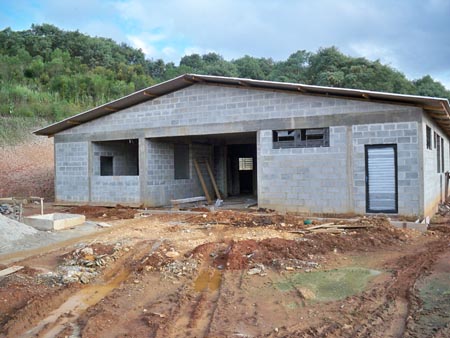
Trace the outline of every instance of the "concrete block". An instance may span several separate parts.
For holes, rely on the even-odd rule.
[[[52,230],[60,230],[70,228],[79,225],[83,224],[85,221],[85,216],[76,214],[53,213],[53,214],[36,215],[24,217],[24,223],[37,229],[45,231]]]

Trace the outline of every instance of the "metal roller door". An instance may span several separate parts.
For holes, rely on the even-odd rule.
[[[397,162],[396,145],[365,145],[366,165],[366,211],[375,213],[379,212],[392,213],[398,213],[397,180]]]

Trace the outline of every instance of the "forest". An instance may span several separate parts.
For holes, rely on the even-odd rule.
[[[182,57],[178,65],[159,59],[148,59],[141,50],[106,38],[89,36],[78,31],[66,31],[50,24],[32,25],[30,29],[22,31],[14,31],[9,28],[0,31],[0,138],[8,136],[25,126],[53,122],[149,86],[185,73],[192,73],[227,76],[338,87],[352,88],[450,98],[450,91],[427,74],[420,79],[410,80],[401,72],[388,65],[383,64],[378,60],[372,61],[365,58],[357,58],[345,55],[335,47],[321,48],[315,52],[300,50],[295,51],[285,60],[274,60],[270,58],[259,58],[246,55],[237,59],[227,60],[217,53],[187,55]]]

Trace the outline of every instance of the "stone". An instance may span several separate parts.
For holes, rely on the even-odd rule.
[[[167,256],[165,257],[174,258],[175,258],[179,256],[180,254],[179,252],[175,251],[170,251],[165,254]]]

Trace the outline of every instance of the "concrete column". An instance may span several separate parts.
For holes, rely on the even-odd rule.
[[[93,164],[94,157],[93,154],[93,146],[92,141],[88,141],[88,152],[87,156],[88,166],[88,181],[87,179],[88,187],[88,202],[92,202],[92,176],[94,175]]]
[[[138,143],[139,148],[138,152],[139,160],[139,173],[140,195],[140,203],[146,205],[149,203],[148,200],[147,188],[148,178],[148,159],[147,161],[148,154],[147,147],[148,149],[147,138],[140,137]]]
[[[347,156],[346,161],[347,166],[346,170],[347,178],[347,212],[354,212],[355,208],[353,194],[354,194],[353,187],[354,183],[353,152],[353,143],[352,130],[352,126],[346,126],[346,156]]]

